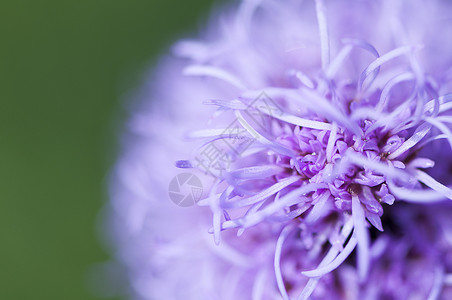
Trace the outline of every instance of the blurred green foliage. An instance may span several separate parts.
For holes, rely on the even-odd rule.
[[[97,299],[87,288],[87,271],[93,264],[108,260],[107,252],[100,245],[96,230],[98,215],[106,197],[106,175],[114,161],[116,140],[115,128],[124,95],[138,85],[145,67],[174,40],[185,33],[195,31],[210,8],[212,0],[175,1],[153,0],[5,0],[0,2],[0,204],[0,299]]]

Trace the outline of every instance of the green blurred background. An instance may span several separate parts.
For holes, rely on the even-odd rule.
[[[93,264],[108,261],[108,253],[101,245],[96,231],[100,209],[106,200],[106,175],[115,158],[116,128],[121,127],[118,123],[124,116],[122,105],[128,92],[136,88],[145,69],[177,38],[196,31],[205,20],[213,0],[168,1],[160,0],[2,0],[0,4],[0,141],[0,237],[0,299],[99,299],[87,287],[88,270]]]

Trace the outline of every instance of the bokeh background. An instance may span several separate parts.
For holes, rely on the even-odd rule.
[[[138,87],[146,70],[155,63],[159,54],[165,53],[172,41],[198,31],[205,22],[213,4],[212,0],[169,1],[154,0],[2,0],[0,4],[0,235],[0,299],[41,299],[45,300],[102,299],[90,291],[88,281],[90,270],[94,264],[109,261],[108,251],[101,244],[97,231],[100,209],[107,200],[106,177],[115,159],[117,131],[125,117],[124,105],[130,92]]]

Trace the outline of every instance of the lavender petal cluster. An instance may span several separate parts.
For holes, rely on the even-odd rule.
[[[125,274],[129,299],[197,299],[216,300],[239,299],[266,300],[285,299],[452,299],[452,41],[452,2],[444,0],[342,0],[245,0],[213,15],[211,24],[198,39],[183,40],[175,44],[171,55],[163,59],[139,94],[122,140],[122,153],[112,174],[107,223],[114,241],[116,259]],[[182,186],[189,187],[189,197],[183,197]]]

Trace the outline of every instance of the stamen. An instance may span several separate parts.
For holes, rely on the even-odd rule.
[[[326,71],[326,76],[328,79],[332,79],[336,74],[343,66],[345,60],[350,54],[353,49],[353,45],[345,45],[339,52],[333,60]]]
[[[316,269],[302,272],[302,274],[308,277],[319,277],[331,272],[341,265],[348,257],[353,251],[354,250],[356,246],[358,241],[355,235],[356,234],[353,234],[346,246],[344,248],[342,252],[332,261],[327,265],[323,267],[320,267]]]
[[[366,224],[364,210],[361,205],[358,195],[352,195],[352,213],[355,229],[356,236],[358,243],[358,249],[357,253],[358,261],[358,273],[361,283],[366,279],[369,267],[370,262],[369,247],[369,236],[365,224]]]
[[[375,78],[374,72],[385,63],[393,59],[411,52],[420,48],[420,46],[405,46],[394,49],[376,59],[371,63],[368,66],[362,73],[359,79],[358,86],[360,90],[364,90],[364,83],[367,79],[368,83],[367,86],[370,86]],[[369,76],[372,75],[372,77]]]
[[[259,133],[245,120],[240,112],[241,111],[235,110],[235,114],[238,120],[243,127],[259,142],[264,145],[277,152],[285,155],[290,157],[294,156],[295,153],[290,149],[286,148],[279,144],[275,142],[272,142],[263,136]]]
[[[329,187],[324,183],[311,183],[294,190],[290,192],[279,200],[278,202],[274,202],[270,204],[263,209],[247,216],[237,219],[229,221],[224,222],[222,228],[232,228],[240,226],[245,227],[249,227],[253,226],[257,224],[266,218],[274,214],[284,208],[296,204],[300,202],[298,197],[305,194],[324,188]]]
[[[194,76],[205,76],[219,79],[231,84],[241,90],[246,90],[245,84],[237,77],[225,70],[216,67],[201,65],[193,65],[186,67],[183,71],[183,75]]]
[[[369,159],[360,154],[359,154],[352,150],[348,149],[345,155],[345,157],[349,159],[349,161],[364,168],[367,168],[385,175],[386,177],[391,178],[396,178],[402,180],[409,180],[410,178],[409,174],[404,170],[396,168],[388,164],[378,161]],[[338,166],[342,168],[346,167],[345,164],[346,160],[343,159]]]
[[[437,128],[444,134],[447,136],[447,140],[448,140],[451,147],[452,149],[452,133],[446,125],[439,121],[435,118],[427,117],[425,120]]]
[[[386,182],[391,193],[398,199],[413,203],[432,203],[441,202],[447,199],[440,193],[435,190],[430,190],[410,189],[402,187],[399,187],[390,180]]]
[[[414,171],[416,179],[423,183],[432,189],[443,195],[443,196],[448,198],[452,200],[452,189],[442,184],[437,181],[432,177],[426,173],[420,170],[416,170]]]
[[[332,127],[328,141],[326,150],[326,154],[327,162],[330,163],[332,162],[332,158],[334,149],[335,142],[336,144],[338,126],[337,125],[335,122],[333,122]]]
[[[331,130],[331,124],[324,122],[323,122],[302,118],[282,112],[279,112],[279,113],[275,115],[271,114],[268,110],[264,109],[259,109],[262,113],[266,114],[273,117],[273,118],[278,119],[287,123],[295,125],[302,127],[321,130]]]
[[[279,173],[284,169],[280,167],[275,165],[264,165],[260,166],[256,166],[238,169],[235,170],[227,174],[235,180],[247,180],[267,178]]]
[[[268,188],[253,196],[233,202],[227,202],[224,204],[224,208],[238,208],[248,206],[262,201],[275,194],[279,192],[288,186],[300,180],[300,176],[292,176],[294,177],[289,177],[282,180],[276,183]]]
[[[230,109],[237,110],[245,110],[247,107],[247,105],[241,101],[236,99],[228,100],[211,99],[209,100],[203,101],[203,104],[208,105],[214,105]]]
[[[306,300],[310,297],[318,283],[321,277],[316,278],[310,278],[307,283],[303,290],[300,294],[297,300]],[[319,268],[323,267],[331,263],[338,254],[339,252],[336,247],[332,246],[326,255],[320,263],[318,267]],[[341,231],[340,235],[340,239],[344,240],[349,236],[353,229],[353,219],[349,218],[347,222],[344,225]],[[341,241],[342,246],[343,241]]]
[[[388,156],[389,159],[394,159],[413,147],[418,143],[429,133],[432,126],[430,124],[424,123],[423,122],[416,130],[412,136],[401,145],[401,146]]]
[[[376,109],[378,111],[383,111],[385,107],[386,107],[388,103],[388,99],[393,87],[400,83],[402,83],[408,81],[412,81],[416,78],[415,77],[412,73],[408,72],[399,75],[393,78],[386,84],[381,93],[379,101],[377,104]],[[413,89],[413,93],[415,92]]]
[[[219,245],[220,241],[221,223],[221,211],[219,203],[220,200],[218,196],[217,198],[215,195],[216,190],[221,181],[221,180],[217,179],[213,185],[210,191],[209,196],[209,205],[213,214],[213,229],[214,241],[216,245]]]
[[[278,288],[284,300],[290,300],[286,289],[284,284],[284,280],[282,276],[280,262],[282,249],[284,242],[292,230],[292,226],[286,226],[282,231],[277,241],[274,258],[274,267]]]
[[[267,95],[272,98],[277,98],[284,97],[285,100],[308,109],[332,121],[335,121],[339,124],[349,129],[354,133],[358,135],[362,135],[362,130],[356,123],[351,121],[348,116],[339,110],[330,102],[316,92],[305,88],[293,89],[274,87],[269,87],[264,89],[266,94]],[[262,92],[262,89],[257,91],[250,91],[243,94],[244,97],[254,99],[258,97]]]
[[[325,72],[330,62],[330,52],[328,32],[328,28],[326,16],[326,9],[324,4],[322,0],[315,0],[316,8],[317,19],[318,23],[320,38],[321,54],[322,68]]]
[[[237,128],[221,128],[219,129],[204,129],[192,131],[187,133],[186,137],[190,139],[209,138],[221,139],[230,138],[235,138],[239,139],[250,138],[245,129],[242,129],[243,133],[239,134]]]
[[[331,195],[330,192],[326,191],[324,192],[323,192],[319,198],[318,202],[314,205],[312,210],[311,211],[307,216],[305,220],[306,223],[313,223],[318,220],[321,216],[325,215],[328,211],[325,207]]]

